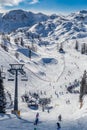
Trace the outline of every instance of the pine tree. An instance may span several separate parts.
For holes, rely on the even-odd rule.
[[[87,89],[86,80],[87,72],[85,70],[81,81],[80,92],[80,100],[82,100],[82,97],[87,93]]]
[[[87,43],[85,49],[85,54],[87,54]]]
[[[21,46],[24,46],[24,42],[22,37],[21,40]]]
[[[6,103],[6,99],[4,90],[3,81],[1,74],[1,70],[0,73],[0,113],[5,113]]]
[[[86,47],[85,43],[83,43],[81,49],[81,54],[85,54],[85,51]]]
[[[78,45],[78,41],[76,39],[75,49],[78,50],[79,46]]]
[[[31,60],[31,48],[29,51],[29,57]]]

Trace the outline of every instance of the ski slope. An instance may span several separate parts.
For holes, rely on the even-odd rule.
[[[21,77],[19,74],[19,89],[18,87],[19,93],[19,109],[21,112],[21,119],[18,118],[14,115],[10,113],[13,108],[7,110],[7,111],[6,115],[1,115],[0,113],[0,129],[5,130],[17,130],[15,129],[21,130],[30,129],[28,130],[33,130],[35,126],[34,127],[34,122],[37,111],[40,115],[39,120],[40,121],[38,125],[37,126],[37,130],[48,130],[48,129],[52,130],[56,130],[57,128],[56,124],[58,120],[58,115],[60,114],[62,115],[61,130],[86,130],[87,128],[86,122],[87,118],[87,109],[86,105],[87,105],[86,101],[86,97],[85,97],[83,106],[80,110],[79,98],[79,94],[76,94],[67,92],[67,90],[66,86],[69,86],[69,84],[74,82],[75,79],[80,80],[82,75],[84,71],[87,67],[87,56],[85,55],[81,55],[81,53],[76,51],[74,48],[73,42],[74,44],[76,40],[69,40],[64,42],[63,41],[64,46],[65,54],[59,53],[57,49],[57,45],[56,44],[52,44],[48,46],[44,46],[40,47],[38,45],[37,51],[34,56],[31,57],[31,60],[27,57],[21,52],[19,52],[20,54],[18,59],[16,59],[14,55],[15,51],[16,50],[10,50],[13,48],[10,48],[9,52],[4,51],[0,46],[0,66],[3,65],[3,70],[5,71],[6,75],[6,79],[4,79],[4,81],[5,91],[9,91],[12,96],[13,101],[14,99],[14,81],[8,81],[9,75],[8,71],[7,71],[9,68],[9,64],[14,63],[22,63],[24,64],[24,68],[26,72],[28,77],[28,81],[21,81]],[[21,97],[25,92],[36,92],[40,94],[40,90],[44,93],[46,90],[46,97],[51,97],[51,105],[54,109],[51,109],[49,114],[45,109],[45,112],[42,112],[42,110],[40,106],[38,110],[33,110],[29,108],[28,107],[26,103],[22,102]],[[70,100],[70,104],[66,104],[66,100]],[[43,94],[44,95],[39,95],[43,97],[45,96],[44,94]],[[80,87],[81,86],[78,86],[78,91]]]

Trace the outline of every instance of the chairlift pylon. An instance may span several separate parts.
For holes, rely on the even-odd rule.
[[[27,74],[21,76],[21,81],[28,81],[28,76],[25,75]]]

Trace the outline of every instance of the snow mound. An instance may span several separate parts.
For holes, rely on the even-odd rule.
[[[49,65],[53,64],[57,64],[59,62],[54,58],[42,58],[40,61],[40,63],[45,64],[51,64]]]

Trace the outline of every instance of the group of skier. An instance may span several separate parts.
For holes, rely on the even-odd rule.
[[[38,125],[39,119],[39,113],[37,112],[34,123],[35,128],[34,126],[34,130],[37,130],[36,126]],[[61,113],[58,117],[57,128],[57,130],[60,130],[61,128],[60,121],[61,123],[62,119]]]

